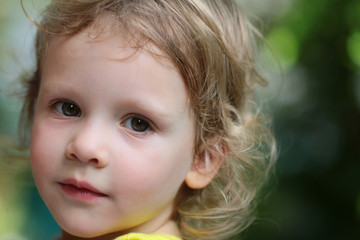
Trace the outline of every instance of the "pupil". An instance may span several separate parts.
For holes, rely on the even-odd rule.
[[[71,103],[64,103],[62,107],[63,113],[67,116],[75,116],[79,115],[79,110],[77,106],[75,104]]]
[[[149,125],[147,122],[138,118],[133,118],[131,122],[131,124],[134,130],[137,131],[144,131],[148,129]]]

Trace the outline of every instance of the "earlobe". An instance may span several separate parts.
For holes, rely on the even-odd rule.
[[[187,186],[193,189],[201,189],[207,186],[211,181],[213,177],[210,176],[193,170],[190,170],[185,179],[185,182]]]
[[[210,183],[217,173],[222,164],[226,157],[225,158],[226,153],[221,152],[221,154],[217,149],[213,151],[206,149],[202,148],[199,154],[195,157],[192,167],[185,178],[185,182],[187,186],[193,189],[201,189],[205,187]]]

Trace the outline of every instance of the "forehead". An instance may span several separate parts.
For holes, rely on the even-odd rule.
[[[93,28],[89,28],[75,35],[67,37],[58,37],[51,40],[43,64],[41,85],[47,89],[52,89],[64,86],[69,89],[76,87],[88,85],[88,82],[99,83],[98,87],[90,90],[94,90],[94,95],[99,91],[113,92],[114,99],[119,95],[118,90],[132,89],[135,84],[137,92],[143,91],[143,95],[153,99],[163,97],[169,99],[182,101],[181,106],[185,107],[188,103],[187,98],[187,92],[185,88],[183,79],[175,67],[169,62],[164,61],[164,54],[155,46],[149,43],[143,48],[138,48],[134,47],[132,40],[128,35],[118,32],[117,34],[107,31],[102,31],[100,35]],[[111,83],[114,87],[108,87]]]
[[[126,59],[138,51],[146,51],[152,55],[163,64],[175,67],[169,56],[163,51],[152,41],[144,36],[140,33],[128,32],[116,18],[110,14],[108,14],[97,18],[90,26],[89,26],[78,33],[68,36],[57,36],[49,38],[49,46],[58,44],[61,41],[66,50],[74,54],[80,51],[89,50],[95,54],[102,53],[117,60]],[[106,44],[98,44],[96,43],[106,42]],[[95,51],[94,46],[97,45],[96,53]]]

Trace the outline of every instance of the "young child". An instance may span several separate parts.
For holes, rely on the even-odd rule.
[[[33,173],[40,194],[62,230],[62,239],[225,239],[245,229],[254,219],[253,213],[257,193],[266,180],[273,165],[274,141],[253,103],[251,94],[255,85],[263,82],[254,67],[252,46],[256,32],[235,3],[230,0],[52,0],[45,11],[41,22],[36,24],[38,29],[36,43],[37,67],[32,76],[26,80],[26,95],[22,115],[24,129],[32,127],[30,148]]]

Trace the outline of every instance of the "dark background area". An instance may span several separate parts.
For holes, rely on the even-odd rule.
[[[294,85],[288,88],[284,82],[279,98],[273,106],[274,128],[280,151],[277,167],[277,182],[272,194],[261,207],[260,218],[248,231],[245,239],[262,240],[270,240],[325,239],[329,240],[342,239],[360,239],[360,80],[360,1],[342,0],[314,1],[310,0],[295,1],[290,10],[280,18],[272,20],[270,31],[279,28],[289,31],[297,51],[285,50],[284,56],[296,60],[291,66],[284,69],[284,81]],[[286,95],[297,96],[295,100],[286,101]],[[279,50],[280,56],[283,50]],[[281,45],[286,48],[286,44]]]
[[[349,240],[360,239],[360,0],[247,0],[244,4],[247,9],[258,15],[260,19],[257,23],[268,41],[278,60],[278,64],[268,51],[264,49],[264,74],[270,81],[269,90],[259,93],[265,103],[270,106],[268,110],[274,118],[273,125],[279,148],[279,156],[274,184],[267,189],[272,193],[265,198],[259,208],[259,219],[243,234],[241,239],[252,240],[301,240],[306,239]],[[29,171],[15,174],[0,171],[0,239],[19,239],[23,236],[31,240],[48,239],[59,231],[36,191]],[[18,1],[1,0],[0,7],[0,76],[2,87],[0,94],[0,133],[14,137],[19,102],[8,96],[8,91],[4,90],[12,75],[18,74],[21,69],[9,66],[9,59],[20,59],[20,65],[31,67],[32,51],[25,50],[30,48],[33,34],[30,27],[22,13]]]

